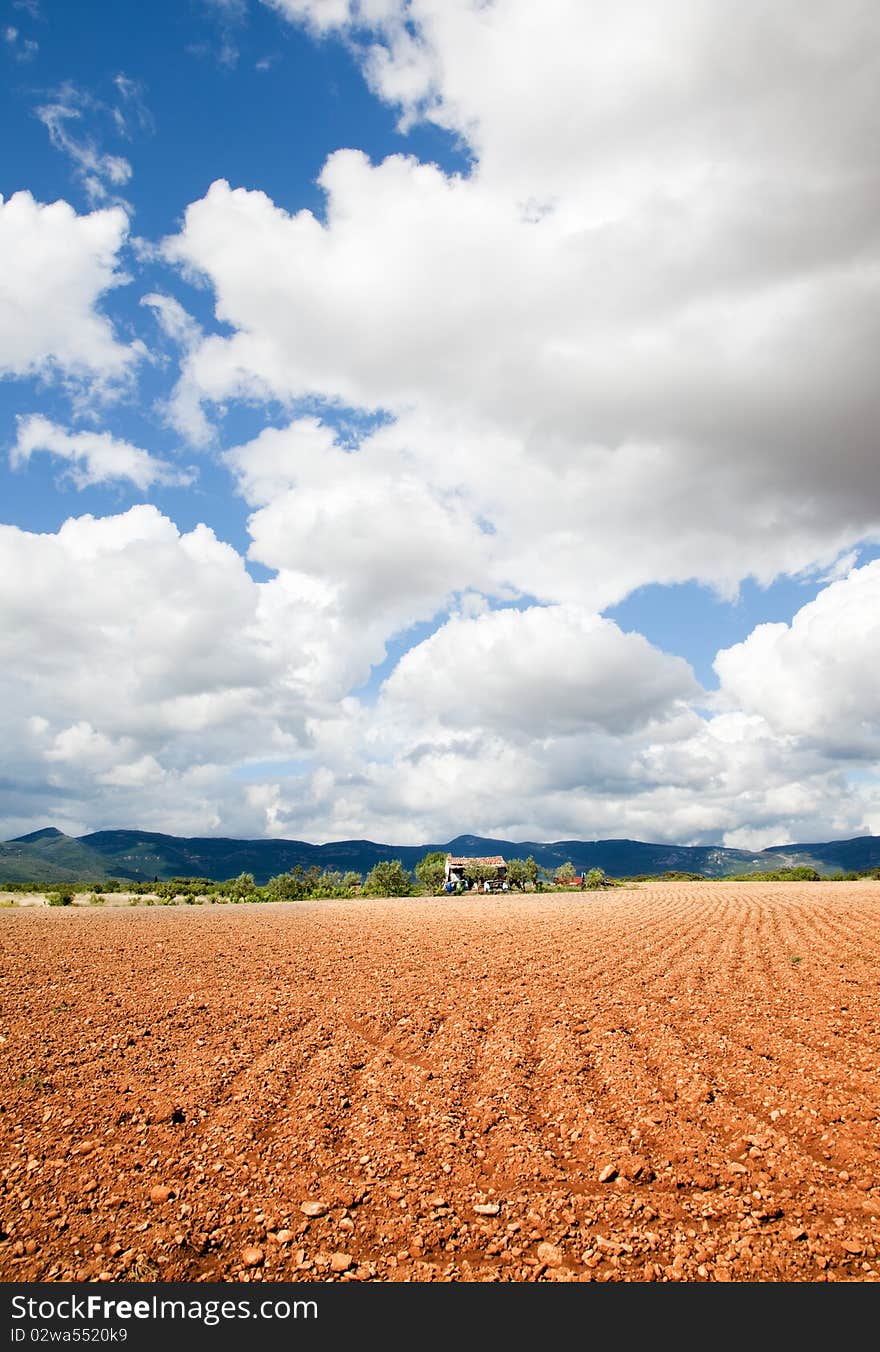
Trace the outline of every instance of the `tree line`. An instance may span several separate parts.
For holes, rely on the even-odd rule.
[[[336,871],[298,865],[258,886],[250,873],[222,881],[196,877],[131,882],[119,879],[99,880],[80,883],[12,882],[0,885],[0,890],[11,893],[45,893],[51,905],[70,905],[77,894],[88,894],[93,905],[101,905],[107,896],[120,891],[149,899],[147,904],[171,904],[180,900],[192,904],[202,899],[252,903],[341,898],[438,895],[444,892],[446,854],[438,851],[427,854],[409,872],[399,859],[379,861],[365,876],[357,871]],[[735,874],[715,879],[696,873],[677,871],[612,878],[596,867],[579,876],[570,861],[552,870],[539,866],[533,856],[508,860],[506,878],[510,889],[520,891],[579,890],[592,891],[652,881],[789,881],[793,882],[880,879],[880,869],[836,873],[823,878],[813,867],[797,866],[767,871]],[[493,868],[474,860],[464,871],[468,887],[480,886],[496,875]]]
[[[426,854],[410,872],[399,859],[380,860],[366,874],[298,865],[260,885],[249,872],[221,881],[199,877],[176,877],[152,881],[98,880],[82,883],[62,883],[16,882],[3,888],[8,891],[46,893],[51,905],[70,905],[75,895],[85,893],[98,905],[109,895],[122,891],[166,904],[181,900],[192,903],[199,899],[222,899],[237,903],[255,903],[338,898],[438,895],[444,892],[446,852],[438,851]],[[510,890],[537,891],[569,886],[576,875],[570,862],[553,871],[539,866],[533,856],[509,859],[505,876]],[[464,871],[467,887],[480,887],[495,876],[495,869],[475,859]],[[593,869],[581,880],[587,890],[614,885],[601,870]]]

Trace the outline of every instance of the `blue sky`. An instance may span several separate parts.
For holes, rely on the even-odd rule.
[[[796,6],[734,17],[707,3],[672,3],[662,24],[650,5],[511,0],[195,0],[150,5],[6,0],[0,16],[3,138],[0,172],[0,485],[6,770],[0,790],[0,837],[55,823],[72,832],[134,824],[174,832],[422,841],[468,831],[525,838],[624,836],[758,846],[877,830],[878,697],[867,674],[879,650],[880,507],[871,355],[877,328],[876,23],[871,10],[854,3],[801,23]]]

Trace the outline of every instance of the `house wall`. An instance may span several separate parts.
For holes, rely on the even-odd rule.
[[[460,865],[452,866],[447,858],[445,869],[445,881],[460,882],[467,882],[465,874],[466,865]],[[506,878],[507,872],[507,866],[506,864],[499,866],[495,866],[494,873],[494,880],[499,883]]]

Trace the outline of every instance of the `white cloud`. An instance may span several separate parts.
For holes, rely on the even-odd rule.
[[[100,390],[124,379],[144,351],[139,343],[126,345],[118,341],[110,322],[97,308],[104,294],[128,280],[117,269],[119,255],[127,236],[127,218],[120,208],[109,208],[80,216],[63,200],[47,206],[38,202],[26,191],[0,202],[0,374],[19,376],[60,374],[75,381],[86,381]]]
[[[265,507],[294,488],[304,471],[308,474],[311,466],[333,458],[339,451],[333,430],[316,419],[307,417],[296,420],[283,430],[267,428],[253,441],[225,453],[224,460],[236,478],[238,490],[248,503],[255,507]]]
[[[183,534],[152,506],[138,506],[116,517],[71,519],[55,534],[39,535],[0,525],[0,738],[4,746],[4,774],[0,778],[0,820],[20,820],[22,798],[41,812],[63,811],[62,820],[151,823],[165,830],[261,830],[236,771],[254,761],[277,762],[310,755],[316,729],[332,710],[340,693],[369,674],[359,626],[342,624],[332,600],[293,574],[256,585],[239,555],[204,526]]]
[[[790,5],[729,16],[710,4],[574,3],[474,5],[465,0],[351,6],[278,1],[287,16],[360,43],[372,24],[376,43],[365,59],[374,88],[410,117],[424,116],[466,140],[476,159],[467,178],[397,155],[376,166],[357,150],[337,150],[323,167],[326,218],[284,212],[263,194],[216,182],[166,247],[167,257],[213,285],[218,318],[233,334],[207,336],[186,359],[179,397],[221,406],[229,399],[318,399],[391,412],[397,424],[378,435],[404,444],[431,490],[454,491],[496,530],[496,577],[549,601],[572,600],[585,585],[588,605],[603,607],[645,582],[700,579],[730,594],[748,573],[766,582],[780,573],[827,566],[845,549],[880,532],[880,487],[873,471],[874,432],[880,407],[870,359],[878,338],[879,185],[868,165],[880,22],[873,8],[853,3],[809,17]]]
[[[206,0],[208,7],[212,10],[217,23],[218,40],[216,45],[204,43],[190,45],[187,50],[194,55],[201,56],[209,55],[222,67],[234,70],[239,58],[239,49],[237,43],[237,35],[238,31],[247,18],[247,0]]]
[[[107,433],[71,432],[53,423],[41,414],[18,418],[17,440],[9,454],[13,467],[24,465],[35,452],[47,452],[70,464],[69,474],[78,488],[119,480],[128,480],[143,491],[155,484],[186,484],[192,482],[194,475]]]
[[[170,398],[160,405],[160,409],[170,426],[176,429],[193,446],[206,447],[214,437],[214,431],[205,415],[197,390],[188,382],[180,380]],[[174,297],[163,293],[149,293],[141,298],[141,304],[152,311],[163,334],[186,356],[195,350],[203,340],[203,331],[197,322]]]
[[[382,660],[386,638],[420,620],[429,620],[472,582],[488,587],[488,538],[456,495],[434,492],[414,471],[403,454],[368,445],[352,453],[335,443],[331,433],[314,419],[300,419],[285,429],[268,429],[252,442],[227,454],[226,461],[237,475],[242,493],[258,508],[250,518],[251,557],[327,598],[340,624],[359,636],[346,644],[373,663]],[[363,680],[369,669],[360,663]]]
[[[161,293],[149,293],[141,298],[141,304],[153,311],[154,315],[164,334],[185,351],[189,351],[198,345],[203,336],[201,327],[174,297]]]
[[[145,101],[145,87],[143,82],[128,76],[123,72],[119,72],[112,80],[121,102],[110,109],[115,129],[129,140],[132,134],[132,127],[143,132],[151,132],[155,130],[155,121]]]
[[[725,697],[732,703],[765,719],[778,735],[796,738],[841,758],[875,761],[880,750],[880,685],[875,677],[880,665],[880,561],[875,561],[824,588],[815,599],[796,613],[790,624],[762,624],[742,643],[718,653],[715,663]]]
[[[732,595],[743,578],[838,568],[862,538],[880,538],[880,481],[875,473],[880,193],[873,163],[880,50],[877,7],[851,0],[832,7],[720,7],[707,1],[503,0],[273,0],[276,11],[359,52],[369,84],[409,125],[422,118],[447,131],[473,158],[467,175],[395,155],[376,165],[352,148],[331,154],[320,176],[326,212],[288,214],[262,193],[216,183],[189,210],[163,256],[213,289],[219,332],[205,333],[169,294],[143,297],[180,356],[181,376],[166,416],[197,445],[207,445],[230,400],[282,404],[289,420],[223,455],[250,510],[251,558],[276,574],[260,585],[206,528],[183,535],[150,508],[106,521],[68,522],[57,536],[0,535],[0,650],[27,622],[41,640],[0,667],[0,726],[33,802],[67,805],[68,821],[117,815],[161,828],[420,841],[468,830],[524,837],[621,835],[748,844],[880,828],[880,787],[866,763],[876,754],[880,708],[867,682],[877,663],[875,566],[833,582],[787,626],[766,626],[717,658],[723,690],[711,713],[687,666],[597,616],[640,584],[698,579]],[[3,273],[5,370],[119,378],[136,360],[95,307],[112,284],[126,226],[121,211],[82,216],[20,196],[2,210],[23,263]],[[56,446],[86,474],[155,469],[133,446],[52,428]],[[394,636],[432,619],[442,627],[403,656],[373,703],[353,697]],[[105,192],[125,173],[92,144],[79,168]],[[70,137],[78,104],[58,100],[53,134]],[[331,430],[354,410],[355,446]],[[225,32],[244,12],[219,3]]]
[[[692,672],[684,660],[661,653],[638,634],[624,634],[613,622],[570,605],[489,612],[475,618],[453,617],[432,636],[404,655],[382,689],[396,720],[403,713],[414,729],[440,726],[498,732],[514,738],[521,734],[535,738],[597,730],[619,735],[669,715],[700,692]]]
[[[35,40],[23,37],[18,28],[13,25],[7,25],[3,31],[3,38],[15,60],[20,63],[26,63],[34,59],[39,50],[39,44]]]
[[[17,684],[12,665],[29,671],[18,697],[31,704],[26,717],[42,717],[54,726],[86,722],[103,735],[161,739],[165,727],[175,727],[176,702],[203,695],[216,698],[219,707],[266,675],[266,661],[253,635],[256,593],[239,557],[203,526],[184,536],[154,508],[140,505],[121,515],[100,519],[87,516],[67,521],[56,535],[35,535],[7,526],[0,528],[3,623],[0,628],[6,678]],[[217,616],[226,614],[228,627],[218,630]],[[22,621],[39,615],[39,624]]]
[[[358,0],[263,0],[267,5],[293,21],[304,22],[319,33],[326,33],[346,26],[357,14],[359,8]],[[399,0],[379,0],[379,9],[388,9],[397,8]],[[376,8],[375,4],[370,8]]]
[[[179,817],[209,828],[226,796],[241,822],[241,786],[229,782],[229,769],[257,756],[270,761],[301,753],[308,742],[305,721],[319,706],[297,677],[298,652],[308,620],[292,614],[286,632],[292,653],[266,630],[261,605],[273,586],[258,587],[249,577],[239,556],[203,525],[184,535],[152,506],[138,506],[117,517],[71,519],[54,535],[39,535],[0,525],[0,735],[5,749],[4,773],[15,786],[15,800],[39,802],[43,811],[79,805],[76,820],[162,820],[169,829]],[[120,785],[127,785],[128,798],[113,797]],[[8,800],[8,785],[0,787],[0,803]]]
[[[772,7],[740,7],[734,16],[708,0],[624,0],[610,8],[600,0],[508,0],[492,4],[452,0],[275,0],[275,9],[322,32],[337,30],[361,42],[372,88],[409,118],[422,117],[466,139],[479,164],[480,175],[523,190],[523,200],[565,200],[582,193],[593,218],[618,218],[635,197],[689,198],[700,187],[748,186],[749,179],[770,187],[778,175],[815,181],[861,171],[872,137],[879,18],[870,0],[845,0],[837,6],[805,8],[795,0],[782,0]]]
[[[249,807],[263,811],[262,831],[273,835],[320,840],[362,838],[409,844],[443,841],[463,831],[522,840],[627,838],[762,848],[765,844],[853,835],[880,827],[880,784],[875,780],[853,786],[834,764],[805,748],[796,751],[759,720],[732,714],[708,721],[688,712],[625,736],[597,731],[539,738],[469,729],[456,734],[427,725],[417,742],[405,709],[397,729],[391,719],[381,728],[356,709],[341,710],[336,726],[327,718],[316,733],[315,758],[322,770],[286,781],[271,778],[249,797]]]
[[[751,668],[734,649],[718,658],[728,709],[709,715],[688,666],[574,604],[489,611],[471,592],[441,630],[406,653],[372,704],[346,695],[364,676],[389,618],[374,595],[358,615],[340,585],[297,566],[262,584],[251,580],[236,552],[203,527],[184,534],[152,507],[142,506],[114,518],[70,520],[53,536],[0,527],[0,734],[5,748],[0,817],[8,834],[54,819],[72,829],[131,824],[179,833],[274,834],[317,840],[360,837],[404,843],[442,840],[464,830],[524,839],[619,836],[755,846],[880,829],[880,785],[873,774],[847,778],[840,730],[876,713],[864,683],[877,661],[870,647],[879,564],[830,585],[787,631],[801,645],[789,653],[779,634],[771,655],[757,654]],[[283,433],[243,470],[265,486],[283,471],[296,483],[304,461],[343,454],[317,424],[299,428],[293,453]],[[792,695],[783,720],[772,683],[758,679],[767,657]],[[835,633],[855,646],[843,674],[830,675]],[[815,718],[815,692],[834,686],[824,719]],[[760,628],[743,647],[762,643]]]
[[[36,115],[46,128],[53,145],[69,158],[92,206],[109,202],[125,206],[125,201],[114,190],[123,187],[132,177],[132,168],[127,158],[101,150],[94,135],[82,129],[84,111],[103,110],[103,105],[87,94],[67,84],[60,89],[53,101],[35,108]],[[116,120],[117,129],[126,129],[121,113]]]

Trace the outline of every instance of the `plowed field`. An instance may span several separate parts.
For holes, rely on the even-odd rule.
[[[655,884],[609,893],[200,907],[12,909],[0,912],[2,946],[0,1276],[4,1280],[502,1280],[877,1280],[880,1239],[880,882],[824,884]]]

